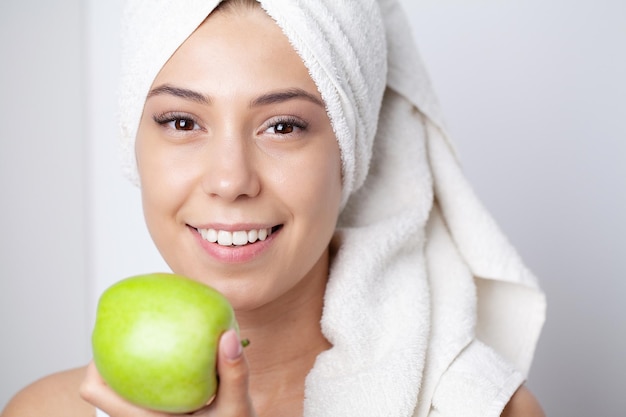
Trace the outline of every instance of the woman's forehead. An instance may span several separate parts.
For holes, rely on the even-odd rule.
[[[321,100],[321,96],[304,63],[282,31],[272,19],[259,8],[253,8],[241,13],[228,13],[220,12],[211,14],[177,50],[165,64],[153,82],[153,88],[163,84],[174,84],[207,91],[221,90],[229,94],[234,87],[246,87],[250,90],[260,89],[266,91],[275,89],[296,88],[306,91]]]

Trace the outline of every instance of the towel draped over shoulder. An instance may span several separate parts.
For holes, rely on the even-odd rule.
[[[526,377],[545,316],[545,298],[537,282],[473,192],[463,174],[445,130],[437,100],[419,56],[404,10],[396,0],[261,0],[261,7],[275,20],[305,63],[325,102],[342,154],[343,184],[342,212],[332,244],[334,251],[320,328],[333,347],[319,356],[306,381],[304,411],[306,417],[350,416],[371,417],[497,416]],[[123,27],[123,66],[120,94],[121,148],[125,172],[131,180],[138,182],[134,156],[134,142],[144,102],[151,83],[167,60],[218,4],[219,0],[187,0],[184,5],[174,0],[128,0]]]

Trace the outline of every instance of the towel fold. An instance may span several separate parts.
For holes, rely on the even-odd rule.
[[[261,6],[277,22],[306,65],[325,102],[342,153],[343,173],[343,208],[333,244],[334,252],[320,327],[333,347],[319,356],[306,381],[304,415],[308,417],[347,416],[450,416],[462,409],[469,415],[498,416],[507,399],[527,375],[545,314],[545,299],[534,276],[529,272],[465,180],[444,127],[439,107],[413,40],[405,12],[395,0],[261,0]],[[126,44],[120,103],[121,107],[122,143],[126,172],[136,182],[134,140],[145,96],[154,77],[169,57],[214,8],[218,1],[190,0],[183,6],[172,0],[129,0],[125,23]],[[479,391],[459,389],[468,383]],[[470,397],[486,399],[491,404],[473,401]],[[471,366],[488,362],[495,366]]]

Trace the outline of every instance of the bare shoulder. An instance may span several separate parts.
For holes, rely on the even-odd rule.
[[[538,401],[528,388],[522,385],[515,393],[503,411],[500,417],[546,417]]]
[[[1,417],[66,417],[70,416],[83,417],[95,417],[95,408],[80,398],[79,388],[84,376],[85,368],[77,368],[47,376],[33,383],[17,393],[2,412]]]

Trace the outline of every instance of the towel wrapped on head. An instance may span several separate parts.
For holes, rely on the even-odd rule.
[[[332,244],[336,249],[329,276],[321,325],[322,331],[334,347],[320,354],[306,381],[304,416],[497,416],[527,374],[544,318],[546,302],[537,282],[477,198],[464,177],[446,135],[436,98],[421,62],[404,12],[396,0],[262,0],[259,5],[274,19],[302,59],[325,102],[341,152],[343,167],[343,208]],[[174,0],[129,0],[125,15],[122,84],[120,91],[121,145],[125,172],[132,181],[139,183],[134,155],[134,142],[145,98],[156,75],[168,59],[218,4],[218,0],[187,0],[184,5]]]

